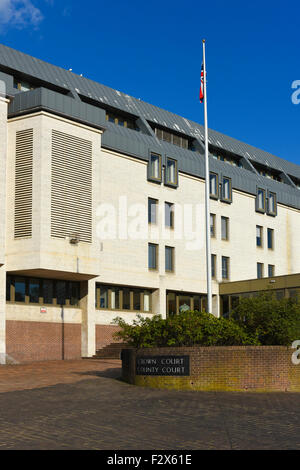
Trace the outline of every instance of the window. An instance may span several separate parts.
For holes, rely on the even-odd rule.
[[[11,301],[11,284],[12,282],[10,277],[8,276],[7,275],[6,282],[6,301],[9,302]]]
[[[62,306],[66,304],[66,282],[64,281],[57,281],[56,284],[56,294],[57,304]]]
[[[256,226],[256,246],[258,247],[262,247],[263,245],[263,227],[259,226]]]
[[[218,187],[218,175],[213,173],[210,173],[210,197],[216,199],[218,199],[219,194]]]
[[[25,302],[26,287],[26,283],[25,279],[17,278],[16,278],[14,283],[15,291],[15,302]]]
[[[111,309],[120,309],[120,296],[119,289],[115,288],[111,288],[110,293],[111,291]]]
[[[104,286],[101,286],[100,291],[100,308],[107,309],[108,307],[108,287]]]
[[[165,249],[165,271],[168,272],[174,272],[174,249],[175,248],[166,246]]]
[[[70,282],[68,283],[69,287],[69,301],[71,306],[77,306],[78,304],[78,300],[80,296],[79,285],[78,283]]]
[[[179,304],[179,313],[184,313],[190,310],[191,310],[191,300],[192,300],[191,296],[187,295],[180,295],[178,296]]]
[[[172,132],[168,130],[164,130],[160,128],[158,128],[152,125],[152,127],[158,139],[162,140],[177,146],[187,149],[191,148],[192,144],[190,140],[186,137],[181,136]]]
[[[51,305],[68,306],[78,306],[80,297],[80,287],[78,282],[56,280],[25,278],[21,278],[17,276],[9,276],[7,279],[7,289],[10,295],[7,297],[7,301],[12,302],[20,302],[28,304]]]
[[[158,264],[158,245],[156,244],[149,243],[148,248],[148,268],[151,270],[157,270]]]
[[[147,291],[145,291],[144,294],[143,305],[144,303],[144,312],[150,312],[151,304],[151,292]]]
[[[274,248],[274,230],[269,228],[268,228],[267,232],[268,242],[268,249],[269,249],[273,250]]]
[[[134,130],[139,130],[136,124],[136,120],[128,117],[124,117],[111,112],[106,111],[106,120],[122,127],[125,127]]]
[[[197,294],[182,292],[177,292],[167,291],[167,312],[170,317],[177,314],[183,313],[189,310],[198,311],[202,311],[206,309],[207,305],[207,296],[204,294]]]
[[[265,213],[266,204],[265,191],[264,189],[259,188],[257,189],[256,206],[256,211],[258,212]]]
[[[148,179],[153,180],[151,181],[161,182],[162,178],[161,173],[162,173],[161,156],[157,154],[151,153],[149,162],[148,171]]]
[[[52,304],[53,299],[54,295],[54,290],[53,281],[49,280],[44,280],[42,284],[42,289],[44,304]]]
[[[14,88],[19,90],[20,91],[24,92],[25,91],[29,91],[34,89],[34,88],[30,83],[18,80],[19,79],[14,79]]]
[[[174,228],[174,204],[166,202],[165,205],[165,226],[169,228]]]
[[[133,292],[133,310],[138,311],[142,310],[141,309],[141,293],[139,289],[134,289]]]
[[[130,294],[130,289],[128,288],[123,288],[123,306],[123,310],[129,310],[131,309]]]
[[[29,302],[32,303],[39,303],[40,291],[40,281],[37,279],[30,279],[29,282]]]
[[[274,277],[275,275],[275,266],[273,265],[268,265],[268,277]]]
[[[276,194],[272,192],[269,192],[268,195],[268,215],[275,216],[277,215],[277,205]]]
[[[257,263],[257,278],[259,279],[263,278],[263,271],[264,267],[263,263]]]
[[[151,312],[152,306],[152,292],[141,288],[96,284],[96,300],[95,305],[97,309],[114,310],[126,310],[144,312]]]
[[[229,278],[229,258],[223,256],[222,259],[222,279],[224,280],[228,280]]]
[[[229,240],[229,218],[221,216],[221,239],[226,241]]]
[[[222,192],[222,201],[231,203],[232,201],[232,184],[231,179],[227,177],[223,177]]]
[[[212,254],[211,257],[211,274],[213,279],[216,278],[216,255]]]
[[[211,237],[214,238],[216,237],[216,215],[214,214],[210,214],[210,229]]]
[[[173,159],[167,157],[166,162],[165,182],[166,185],[177,186],[178,184],[178,168],[177,161]]]
[[[155,224],[157,224],[157,212],[158,202],[156,199],[148,198],[148,223]]]

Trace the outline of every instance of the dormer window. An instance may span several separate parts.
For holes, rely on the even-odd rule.
[[[151,153],[149,157],[148,172],[148,180],[155,182],[161,183],[162,179],[162,170],[161,155],[155,153]]]
[[[219,194],[218,185],[219,187],[218,180],[218,175],[214,173],[210,173],[210,197],[214,199],[218,199],[219,195]]]
[[[275,216],[277,215],[277,201],[276,194],[272,192],[268,192],[268,204],[267,211],[268,215]]]
[[[166,160],[165,179],[165,185],[174,186],[178,186],[178,166],[177,161],[171,158],[167,157]]]
[[[109,111],[107,111],[106,114],[106,121],[113,123],[122,127],[128,128],[134,130],[139,130],[134,119],[132,119],[129,117],[125,117]]]
[[[266,201],[265,190],[261,188],[258,188],[257,190],[256,203],[256,211],[258,212],[265,213],[266,211]]]
[[[231,178],[225,177],[223,177],[222,184],[222,201],[225,202],[231,203],[232,201],[232,185]]]
[[[22,92],[26,92],[27,91],[33,90],[34,88],[30,83],[16,79],[14,79],[14,88]]]
[[[157,127],[150,123],[151,126],[155,133],[156,137],[160,140],[164,141],[185,149],[191,149],[192,147],[192,139],[189,139],[189,138],[166,129],[161,128]]]

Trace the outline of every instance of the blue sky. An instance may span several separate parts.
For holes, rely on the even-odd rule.
[[[66,68],[141,99],[196,121],[203,124],[203,107],[198,100],[202,54],[202,37],[207,39],[208,105],[209,127],[268,151],[274,154],[300,164],[300,140],[299,136],[300,104],[292,103],[292,82],[299,80],[299,93],[296,97],[300,100],[300,36],[299,32],[300,14],[300,3],[295,1],[256,1],[248,2],[211,0],[206,2],[167,0],[144,2],[134,0],[120,1],[84,0],[0,0],[0,42],[54,64]]]

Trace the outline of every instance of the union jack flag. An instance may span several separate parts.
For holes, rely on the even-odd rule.
[[[202,62],[201,73],[201,79],[200,96],[200,103],[203,103],[204,95],[204,71],[203,64]]]

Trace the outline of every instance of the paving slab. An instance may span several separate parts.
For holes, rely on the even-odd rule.
[[[43,363],[0,368],[0,450],[16,449],[21,450],[75,450],[215,450],[282,449],[289,450],[300,449],[300,394],[288,393],[226,393],[160,390],[132,386],[120,380],[120,361],[109,360],[95,361],[86,360],[61,363]]]

